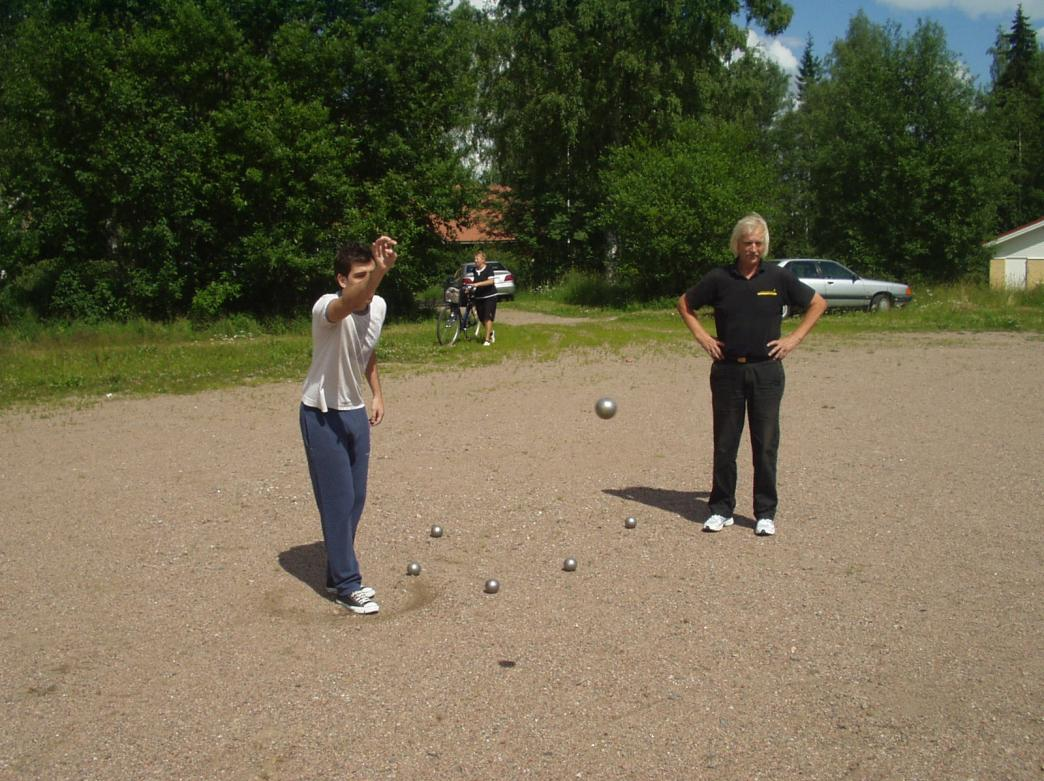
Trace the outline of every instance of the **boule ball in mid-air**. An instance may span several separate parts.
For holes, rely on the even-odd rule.
[[[439,538],[443,536],[443,528],[438,525],[432,525],[430,532],[430,536],[434,538]]]
[[[608,419],[613,417],[617,410],[617,405],[613,400],[607,397],[603,397],[598,400],[595,405],[596,414],[603,419]]]
[[[636,528],[637,522],[636,518],[632,516],[627,517],[624,524],[626,529],[632,529]]]
[[[495,579],[490,579],[485,582],[484,589],[485,593],[490,594],[494,594],[498,592],[500,587],[499,581]]]
[[[421,573],[422,567],[418,562],[411,562],[407,568],[407,574],[411,576],[417,576]]]
[[[575,558],[566,558],[563,564],[563,570],[568,572],[572,572],[576,570],[577,566],[577,562]]]

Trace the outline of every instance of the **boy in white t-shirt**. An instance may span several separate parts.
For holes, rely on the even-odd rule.
[[[327,589],[336,593],[336,602],[354,613],[369,614],[379,612],[373,588],[363,585],[354,542],[365,503],[370,449],[370,427],[379,424],[384,416],[384,402],[379,379],[375,351],[387,310],[384,299],[374,294],[382,278],[396,264],[395,240],[383,235],[368,248],[361,244],[346,244],[337,253],[334,266],[339,292],[322,295],[312,307],[313,358],[303,386],[300,414],[301,431],[317,506],[320,514],[327,559]],[[372,393],[372,411],[368,417],[362,385],[364,376]]]

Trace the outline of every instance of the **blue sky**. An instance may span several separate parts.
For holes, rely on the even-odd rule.
[[[915,31],[919,18],[936,22],[944,29],[949,48],[964,62],[980,87],[989,87],[992,58],[987,51],[995,44],[997,27],[1009,32],[1018,2],[1005,0],[787,0],[794,10],[792,22],[783,35],[775,39],[757,36],[758,42],[774,60],[789,72],[795,73],[809,33],[813,38],[813,52],[822,59],[828,54],[834,41],[845,37],[850,18],[862,9],[871,21],[882,24],[890,20],[899,24],[905,36]],[[1044,41],[1044,0],[1022,0],[1022,8],[1038,36],[1038,42]]]

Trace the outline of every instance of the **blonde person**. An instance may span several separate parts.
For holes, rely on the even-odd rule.
[[[375,293],[383,277],[396,263],[395,240],[382,235],[369,247],[354,242],[338,249],[333,266],[338,292],[322,295],[312,307],[313,358],[304,383],[299,415],[301,430],[313,489],[320,516],[327,559],[327,590],[335,593],[337,603],[357,614],[376,614],[379,610],[374,588],[364,585],[355,548],[356,534],[365,504],[370,450],[370,427],[378,425],[384,417],[384,401],[378,373],[375,350],[387,312],[386,301]],[[363,392],[364,377],[372,396],[372,409],[368,416]]]
[[[730,241],[734,265],[714,268],[678,299],[677,308],[694,338],[713,360],[710,373],[713,419],[713,479],[708,504],[711,515],[704,521],[703,530],[714,533],[734,523],[737,474],[736,460],[745,417],[749,417],[754,476],[753,495],[756,535],[767,536],[776,534],[775,519],[778,501],[776,478],[780,433],[779,412],[785,384],[783,360],[799,345],[828,306],[823,298],[786,269],[763,262],[769,251],[769,229],[764,219],[753,212],[736,223]],[[803,319],[791,334],[781,337],[782,306],[806,308]],[[711,336],[702,324],[697,312],[702,306],[713,306],[716,336]]]
[[[494,323],[497,305],[498,295],[496,289],[493,269],[487,264],[484,251],[480,250],[474,254],[475,267],[474,278],[472,284],[477,315],[485,330],[484,346],[489,346],[495,342]]]

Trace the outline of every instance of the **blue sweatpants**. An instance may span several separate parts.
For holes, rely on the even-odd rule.
[[[347,595],[361,587],[362,580],[354,542],[365,504],[370,450],[370,428],[366,408],[322,411],[302,404],[300,411],[301,431],[315,497],[320,516],[327,557],[327,584],[334,586],[340,595]]]

